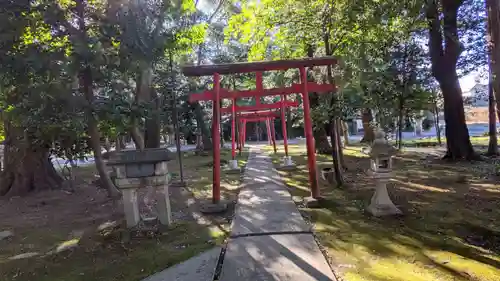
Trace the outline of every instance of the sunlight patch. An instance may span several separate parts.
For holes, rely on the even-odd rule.
[[[437,192],[448,193],[452,192],[452,191],[431,186],[419,184],[411,182],[404,182],[396,179],[392,179],[390,180],[396,182],[412,187],[417,188],[417,189],[430,191]]]

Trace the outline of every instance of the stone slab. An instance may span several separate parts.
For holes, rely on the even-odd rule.
[[[306,223],[299,212],[288,191],[284,188],[272,183],[268,183],[254,184],[247,186],[239,193],[238,200],[232,225],[232,229],[231,236],[250,234],[277,232],[302,232],[311,230],[310,226]]]
[[[247,168],[244,176],[243,187],[239,194],[232,225],[232,229],[231,236],[280,232],[306,232],[311,230],[302,217],[291,197],[291,196],[274,167],[268,155],[252,152],[247,163]]]
[[[213,281],[213,275],[220,255],[221,247],[216,247],[207,251],[184,262],[171,267],[165,270],[155,274],[143,280],[144,281]]]
[[[311,234],[283,234],[281,235],[269,235],[246,237],[242,237],[230,240],[228,245],[220,278],[219,281],[330,281],[336,280],[327,262]]]

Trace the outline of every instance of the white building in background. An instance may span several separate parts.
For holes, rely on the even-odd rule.
[[[474,107],[488,107],[488,85],[486,84],[481,84],[477,83],[468,91],[463,93],[464,100],[464,104],[465,106]]]

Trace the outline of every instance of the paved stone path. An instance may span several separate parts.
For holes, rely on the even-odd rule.
[[[246,167],[242,189],[239,195],[232,226],[231,238],[228,243],[219,280],[224,281],[331,281],[336,280],[325,258],[321,252],[311,232],[310,227],[303,219],[268,156],[264,155],[256,148],[252,148]]]

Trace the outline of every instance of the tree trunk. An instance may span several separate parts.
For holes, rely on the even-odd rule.
[[[489,143],[488,148],[487,155],[493,156],[494,155],[498,155],[498,143],[497,139],[496,120],[495,99],[495,97],[493,93],[493,87],[491,82],[490,80],[489,87],[489,115],[488,113],[489,121]]]
[[[347,122],[343,121],[341,121],[342,134],[344,138],[344,147],[349,145],[349,131],[348,127]]]
[[[323,126],[319,126],[314,129],[313,133],[315,141],[315,145],[317,153],[320,154],[324,154],[328,155],[332,154],[332,147],[328,139],[327,132]],[[332,140],[333,144],[334,140]]]
[[[399,105],[398,126],[398,149],[401,150],[402,148],[402,140],[403,130],[403,126],[404,110],[403,112],[404,104],[404,100],[402,95],[400,96]]]
[[[81,61],[78,62],[84,65],[79,69],[79,84],[80,90],[85,96],[87,104],[86,113],[87,117],[88,133],[90,137],[89,143],[93,151],[95,164],[100,177],[101,184],[107,191],[109,196],[113,198],[117,198],[121,195],[112,182],[107,172],[106,166],[103,160],[100,142],[100,133],[98,127],[98,120],[94,117],[93,107],[95,100],[93,89],[92,90],[93,84],[92,72],[90,64],[83,56],[77,56]],[[87,33],[87,29],[85,21],[85,2],[82,0],[76,0],[76,14],[78,18],[78,33],[72,38],[76,38],[77,42],[73,42],[76,44],[83,44],[85,47],[89,42]]]
[[[361,141],[362,142],[366,142],[370,143],[373,142],[374,138],[374,132],[372,127],[373,117],[371,109],[367,108],[365,108],[362,113],[362,122],[364,131],[364,135]]]
[[[105,137],[104,146],[104,147],[107,153],[108,152],[111,150],[111,143],[108,137]]]
[[[343,150],[344,146],[342,144],[341,137],[341,133],[343,129],[342,126],[342,121],[339,119],[336,120],[337,124],[336,123],[337,131],[337,135],[336,133],[337,141],[337,153],[339,161],[340,167],[341,167],[345,170],[347,170],[347,166],[345,164]],[[333,141],[332,144],[332,148],[333,150],[334,145]]]
[[[19,150],[14,146],[10,146],[6,149],[9,150],[11,155],[7,158],[5,169],[2,173],[0,191],[0,195],[13,196],[20,196],[25,195],[30,192],[54,189],[60,188],[63,179],[56,172],[49,158],[48,151],[44,149],[32,150],[32,148]]]
[[[141,132],[140,131],[138,127],[139,126],[132,126],[130,129],[130,134],[133,141],[136,149],[144,149],[145,145],[145,142]]]
[[[458,75],[453,77],[451,77],[443,83],[440,83],[444,99],[444,116],[446,124],[445,134],[446,136],[447,151],[445,158],[453,160],[463,159],[462,158],[470,160],[475,158],[475,154],[470,141],[468,129],[465,120],[463,101],[461,90],[458,79]]]
[[[434,105],[435,125],[438,142],[438,143],[441,147],[442,143],[441,134],[441,130],[439,122],[439,110],[437,104],[437,100],[434,100]]]
[[[498,120],[500,120],[500,3],[496,0],[485,0],[488,19],[487,20],[487,31],[488,51],[489,57],[490,79],[490,83],[496,103],[496,108]]]
[[[453,159],[472,159],[476,157],[470,141],[467,127],[465,121],[465,117],[462,94],[459,82],[456,67],[457,62],[462,50],[458,35],[458,25],[457,20],[458,10],[464,1],[441,1],[441,10],[438,5],[438,0],[428,0],[427,5],[426,16],[428,20],[429,28],[429,50],[431,59],[432,73],[439,83],[443,94],[444,106],[444,115],[446,124],[447,152],[444,158]]]
[[[160,118],[158,113],[159,107],[158,100],[155,96],[151,100],[156,99],[155,105],[151,118],[146,119],[145,125],[144,142],[144,146],[147,148],[160,148],[161,132]]]
[[[120,136],[117,136],[116,140],[115,141],[115,151],[120,152],[125,146],[122,140],[124,139]]]
[[[333,118],[331,122],[330,132],[330,136],[332,143],[332,145],[333,149],[331,149],[331,153],[333,162],[333,167],[335,175],[335,179],[337,184],[337,187],[341,187],[343,184],[343,180],[340,161],[339,154],[338,152],[341,150],[340,146],[339,142],[338,144],[339,138],[337,128],[337,123],[335,118]]]
[[[199,102],[194,102],[190,104],[192,109],[194,112],[196,118],[198,130],[200,130],[201,134],[202,134],[203,148],[206,152],[207,151],[212,149],[212,143],[210,131],[208,129],[204,120],[204,115],[203,111]]]
[[[11,125],[8,120],[4,120],[5,126],[6,141],[4,143],[4,170],[2,171],[0,183],[0,196],[20,196],[25,195],[30,192],[54,189],[60,188],[63,181],[62,177],[56,171],[50,159],[49,151],[48,147],[37,147],[33,146],[21,128],[16,128]]]
[[[92,75],[90,67],[87,66],[80,71],[80,90],[83,92],[88,103],[87,116],[88,133],[90,137],[89,143],[93,151],[95,164],[100,177],[100,185],[107,190],[108,194],[111,198],[117,198],[121,195],[114,185],[109,176],[106,165],[103,160],[100,142],[100,133],[98,129],[98,122],[93,114],[93,110],[91,107],[94,102],[95,98],[92,88]]]

